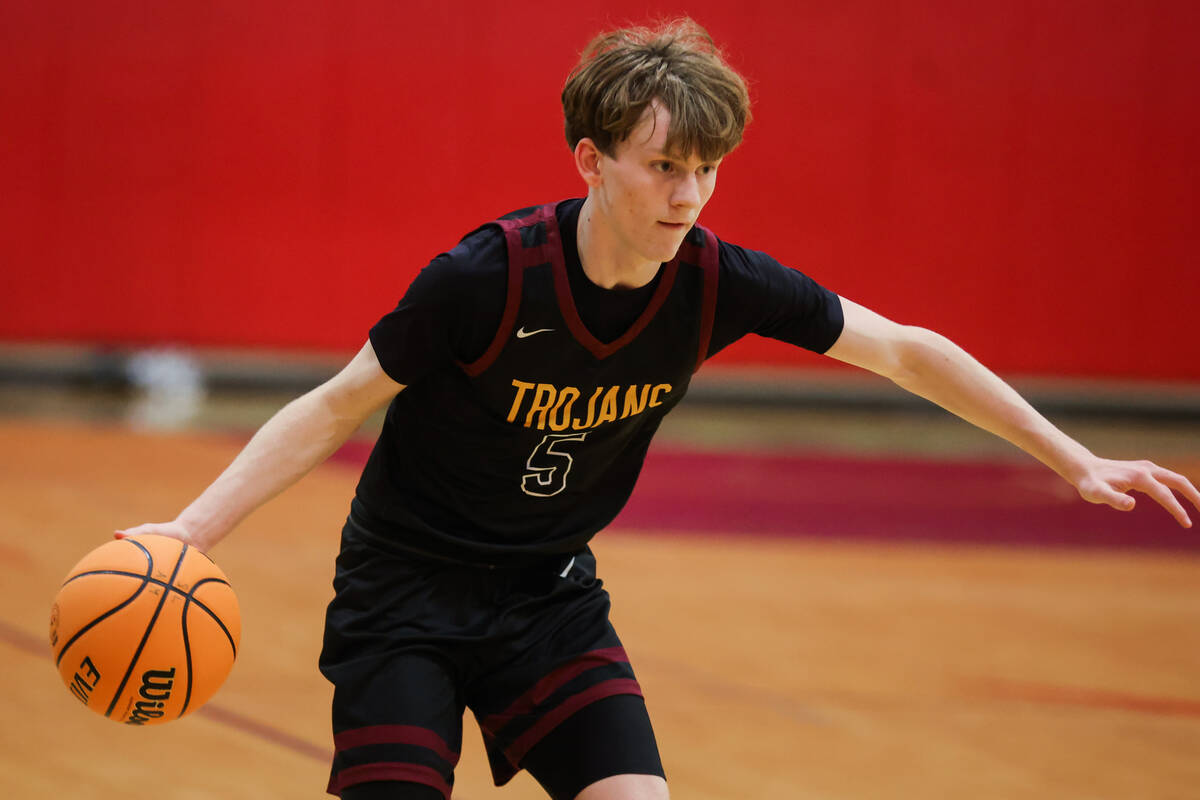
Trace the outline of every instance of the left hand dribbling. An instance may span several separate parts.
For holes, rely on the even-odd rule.
[[[1137,502],[1128,492],[1135,491],[1149,496],[1166,509],[1182,527],[1190,528],[1192,524],[1187,512],[1173,492],[1177,492],[1200,510],[1200,491],[1184,476],[1161,467],[1149,461],[1120,461],[1098,458],[1075,484],[1082,498],[1089,502],[1108,505],[1118,510],[1131,511]]]

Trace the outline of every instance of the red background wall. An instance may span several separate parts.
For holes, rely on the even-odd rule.
[[[536,0],[520,4],[311,0],[142,0],[8,0],[0,5],[0,335],[2,339],[356,348],[373,320],[392,306],[417,268],[477,223],[517,207],[579,192],[562,137],[557,97],[564,77],[589,36],[610,24],[687,12],[706,25],[751,81],[756,115],[743,148],[728,159],[704,221],[729,240],[765,249],[844,294],[897,319],[939,329],[1003,372],[1200,379],[1200,338],[1192,321],[1200,293],[1196,254],[1200,243],[1200,5],[1189,0],[965,3],[958,0],[644,3],[613,0],[590,10]],[[729,362],[810,363],[790,349],[752,337],[723,357]]]

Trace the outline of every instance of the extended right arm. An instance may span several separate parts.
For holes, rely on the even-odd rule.
[[[287,488],[335,452],[374,411],[392,399],[404,386],[392,380],[381,368],[370,341],[336,376],[285,406],[261,427],[225,471],[171,522],[143,524],[117,533],[118,538],[150,533],[172,536],[207,551],[254,510]]]

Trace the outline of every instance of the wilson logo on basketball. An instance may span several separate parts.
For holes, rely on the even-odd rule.
[[[142,683],[139,694],[142,699],[136,702],[132,713],[125,723],[131,725],[143,725],[147,720],[161,718],[164,714],[163,708],[170,696],[174,681],[175,667],[167,670],[147,670],[142,675]]]

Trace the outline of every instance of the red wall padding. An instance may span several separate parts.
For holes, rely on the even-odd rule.
[[[585,9],[562,3],[203,0],[8,1],[0,5],[0,252],[3,262],[0,338],[128,343],[172,342],[355,349],[373,320],[392,306],[417,268],[478,223],[514,208],[580,192],[562,137],[557,95],[586,38],[609,24],[687,11],[709,28],[752,82],[756,116],[743,148],[728,159],[704,221],[726,239],[766,250],[848,296],[894,318],[939,329],[1002,372],[1200,379],[1200,334],[1193,322],[1200,297],[1200,5],[1188,0],[964,3],[957,0],[644,3],[614,0]],[[741,362],[809,363],[789,349],[752,337],[722,358]]]

